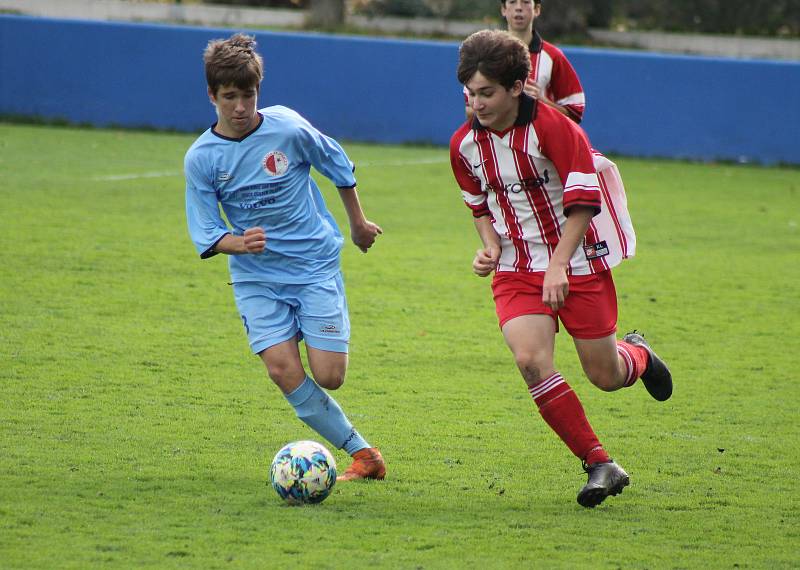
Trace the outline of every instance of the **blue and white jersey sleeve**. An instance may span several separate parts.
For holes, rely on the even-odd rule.
[[[217,194],[209,175],[214,173],[213,165],[206,164],[205,155],[196,152],[193,146],[185,156],[184,165],[186,184],[186,213],[189,233],[197,251],[203,259],[217,254],[211,248],[225,235],[231,232],[220,213]]]

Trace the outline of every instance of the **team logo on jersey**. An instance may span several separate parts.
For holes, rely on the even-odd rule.
[[[507,193],[519,194],[521,191],[526,191],[530,192],[543,187],[550,182],[549,173],[546,168],[541,176],[534,178],[527,178],[516,182],[505,184],[503,186],[503,190]],[[498,192],[498,188],[487,182],[485,188],[487,192]]]
[[[587,244],[583,247],[587,260],[590,260],[598,258],[603,257],[609,254],[609,249],[607,245],[606,241],[602,241],[594,244]]]
[[[271,176],[279,176],[283,174],[287,171],[289,164],[287,156],[282,151],[270,151],[264,158],[262,162],[262,167],[267,174]]]

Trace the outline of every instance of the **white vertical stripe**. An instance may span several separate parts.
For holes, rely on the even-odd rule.
[[[553,59],[543,48],[538,57],[538,64],[536,80],[537,84],[546,95],[548,91],[551,81],[553,66]]]

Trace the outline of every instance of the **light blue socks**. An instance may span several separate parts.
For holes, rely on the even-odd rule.
[[[343,449],[350,455],[361,449],[371,447],[353,427],[335,400],[330,396],[307,375],[301,385],[285,397],[293,407],[299,419],[305,423],[327,440],[337,449]]]

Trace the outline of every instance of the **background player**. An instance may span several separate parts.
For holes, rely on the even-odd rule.
[[[622,211],[625,196],[602,200],[608,188],[595,169],[593,152],[583,131],[559,112],[524,93],[524,84],[531,68],[526,45],[507,32],[486,31],[474,33],[461,44],[457,78],[466,87],[475,117],[454,133],[450,145],[452,169],[465,201],[473,213],[475,226],[483,244],[473,260],[473,271],[482,278],[496,272],[491,285],[502,332],[541,415],[575,455],[583,461],[589,479],[576,498],[582,506],[593,507],[630,484],[627,473],[610,459],[589,423],[578,398],[554,366],[554,341],[559,319],[573,338],[582,366],[590,381],[602,390],[611,391],[633,385],[639,376],[654,399],[667,400],[672,394],[672,378],[665,364],[654,354],[641,335],[632,333],[616,341],[617,300],[610,268],[622,260],[632,229],[620,210],[617,225],[596,224],[594,219],[604,204],[614,204]]]
[[[535,99],[555,109],[578,123],[582,120],[585,107],[585,95],[577,73],[561,50],[551,43],[544,41],[534,27],[535,21],[541,12],[541,2],[530,0],[500,0],[501,14],[505,20],[509,32],[528,46],[531,63],[531,70],[524,86],[524,92]],[[472,110],[467,103],[467,118],[472,118]]]
[[[320,388],[335,390],[343,384],[348,363],[349,319],[339,260],[343,239],[310,173],[311,165],[337,185],[349,220],[352,241],[365,253],[373,244],[381,229],[365,218],[358,197],[353,165],[339,144],[319,132],[297,113],[280,105],[257,110],[257,101],[264,68],[251,37],[237,34],[228,39],[209,42],[204,54],[208,93],[219,120],[196,140],[185,156],[186,210],[190,235],[202,259],[221,253],[228,254],[233,293],[253,352],[261,357],[271,378],[295,410],[298,417],[337,448],[343,448],[355,459],[339,480],[385,477],[382,455],[355,430],[335,400]],[[307,375],[300,357],[298,342],[303,337],[313,378]],[[220,204],[231,227],[220,217]]]

